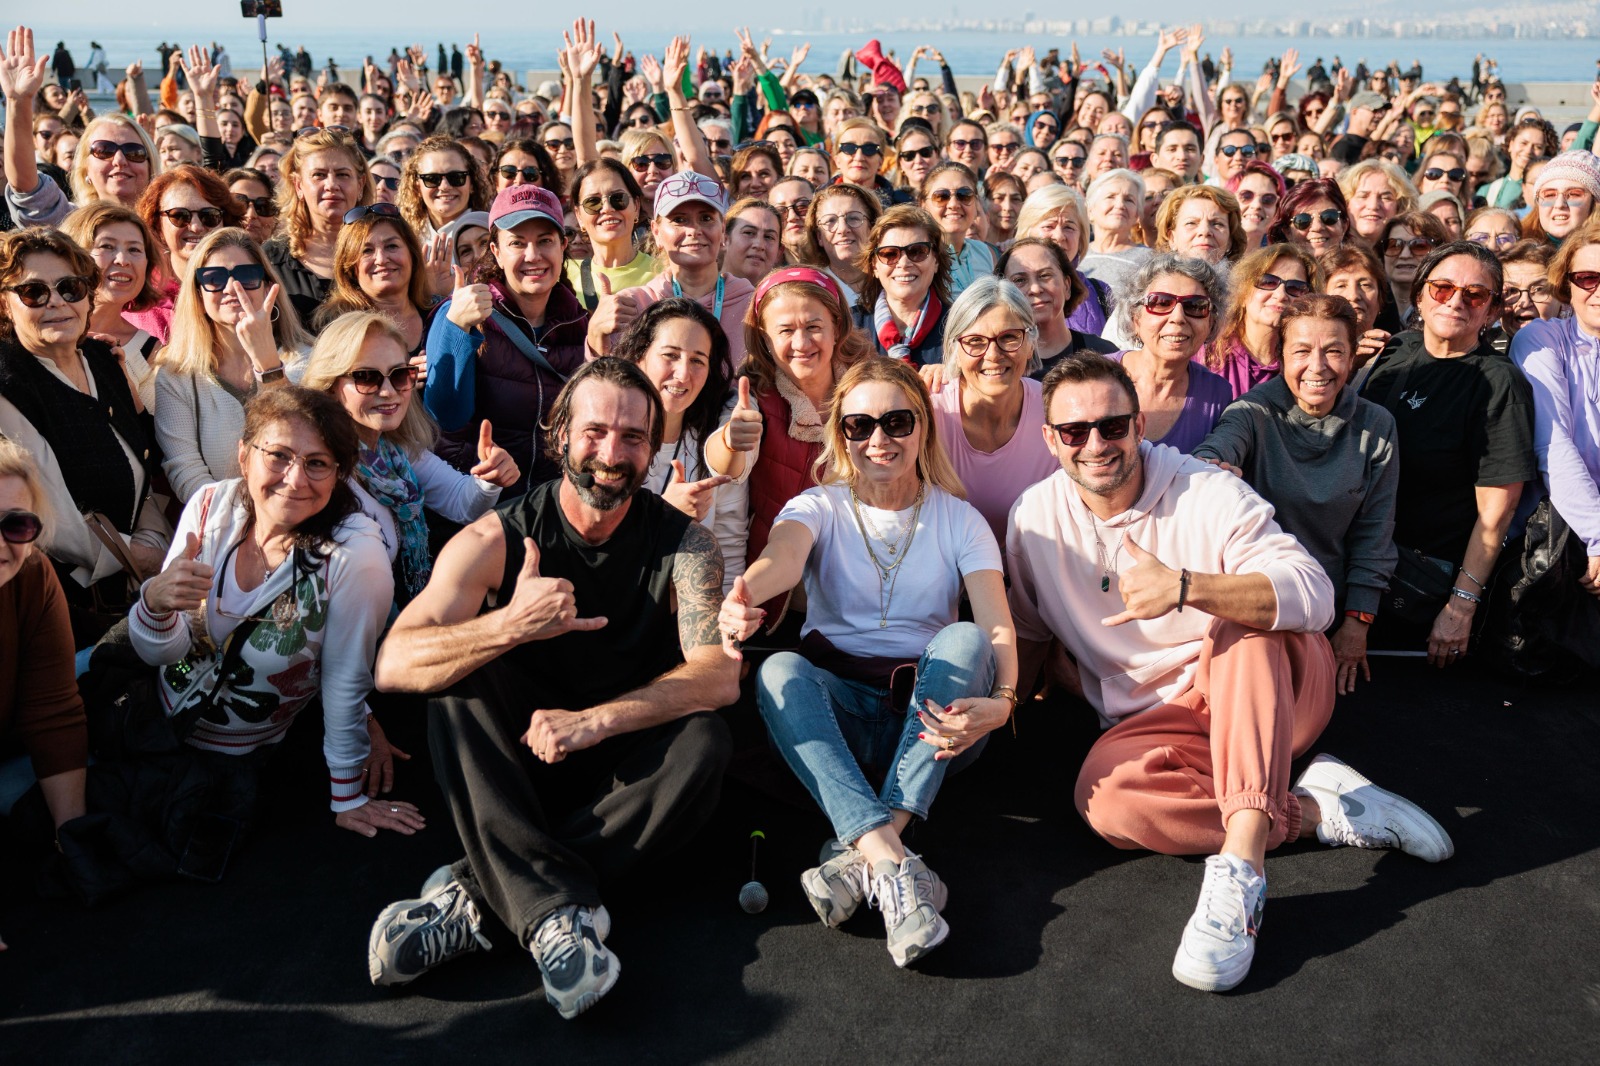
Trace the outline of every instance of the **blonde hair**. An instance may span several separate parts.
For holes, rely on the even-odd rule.
[[[1156,215],[1154,249],[1159,252],[1172,252],[1171,240],[1177,223],[1177,216],[1183,205],[1192,199],[1207,199],[1229,216],[1230,246],[1223,259],[1233,261],[1245,250],[1248,240],[1242,226],[1242,215],[1238,200],[1232,193],[1218,187],[1203,185],[1185,185],[1170,191],[1163,200]]]
[[[928,390],[917,371],[901,359],[867,358],[854,364],[836,384],[824,432],[824,447],[813,467],[813,476],[818,485],[841,484],[854,486],[858,473],[850,460],[849,448],[842,431],[843,400],[856,386],[883,381],[898,386],[910,401],[922,434],[916,464],[917,473],[929,484],[961,499],[967,498],[965,488],[941,444]]]
[[[273,335],[282,359],[286,356],[296,360],[309,343],[280,277],[259,244],[243,229],[228,227],[213,231],[199,245],[189,260],[174,307],[169,343],[162,357],[163,368],[175,373],[216,378],[216,352],[223,347],[218,338],[221,327],[207,315],[195,276],[219,250],[230,247],[243,249],[265,272],[264,289],[277,284],[280,293],[274,305]]]
[[[22,481],[30,496],[32,512],[40,519],[43,528],[38,541],[49,541],[53,516],[41,473],[32,455],[20,445],[6,437],[0,435],[0,478],[15,477]]]
[[[374,184],[365,159],[354,139],[347,133],[331,130],[323,130],[295,138],[278,162],[280,176],[276,192],[283,224],[281,233],[286,237],[290,255],[299,258],[306,254],[306,242],[312,230],[309,208],[295,189],[294,178],[304,157],[320,151],[335,150],[345,152],[362,187],[356,205],[363,206],[371,204],[374,198]]]
[[[1032,235],[1031,230],[1041,222],[1063,211],[1071,212],[1077,224],[1079,233],[1079,244],[1073,265],[1083,258],[1088,248],[1090,227],[1084,200],[1077,190],[1063,184],[1052,184],[1039,188],[1027,196],[1019,210],[1014,232],[1018,238]]]
[[[1347,202],[1352,199],[1362,179],[1375,172],[1382,174],[1396,198],[1396,214],[1416,210],[1418,194],[1415,187],[1398,166],[1382,158],[1374,157],[1360,161],[1340,172],[1336,181]]]
[[[101,199],[88,177],[91,144],[96,139],[95,132],[103,127],[115,125],[132,134],[134,138],[146,148],[148,175],[150,182],[163,172],[158,150],[149,135],[136,123],[121,114],[110,114],[100,116],[91,121],[82,132],[74,154],[70,177],[72,199],[79,205],[86,205]]]
[[[394,342],[403,355],[407,350],[404,337],[399,328],[388,316],[376,311],[357,310],[345,313],[333,319],[320,333],[312,350],[301,381],[304,387],[331,394],[339,379],[357,367],[361,360],[365,345],[376,335]],[[438,428],[422,403],[416,385],[407,400],[407,409],[399,426],[385,435],[391,442],[400,446],[413,458],[432,448],[438,437]]]

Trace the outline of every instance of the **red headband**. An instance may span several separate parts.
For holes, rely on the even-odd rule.
[[[789,282],[804,282],[816,285],[828,291],[840,305],[841,309],[848,311],[842,291],[836,281],[825,272],[815,267],[803,266],[796,266],[778,269],[771,272],[761,281],[756,290],[754,300],[757,307],[772,288],[777,285]]]

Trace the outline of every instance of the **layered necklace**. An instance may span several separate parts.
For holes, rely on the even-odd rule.
[[[925,499],[925,483],[920,483],[911,511],[909,522],[896,532],[892,543],[878,532],[876,526],[863,512],[861,502],[852,485],[850,492],[853,514],[868,554],[878,575],[880,587],[880,629],[887,628],[887,619],[900,568],[909,553],[919,523],[920,511]],[[874,547],[874,540],[882,545],[890,561],[885,562]]]
[[[1118,539],[1109,557],[1100,536],[1098,521],[1091,512],[1090,519],[1097,551],[1097,562],[1101,569],[1100,589],[1103,593],[1109,591],[1111,575],[1116,570],[1116,563],[1122,549],[1126,536],[1126,528]]]

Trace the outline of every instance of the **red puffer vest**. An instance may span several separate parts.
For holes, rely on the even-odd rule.
[[[747,563],[753,563],[765,548],[774,520],[788,501],[815,484],[812,474],[814,462],[822,452],[822,444],[796,440],[787,433],[791,418],[790,404],[774,389],[757,393],[757,404],[763,417],[763,432],[759,456],[748,483],[751,514],[751,521],[747,543]]]

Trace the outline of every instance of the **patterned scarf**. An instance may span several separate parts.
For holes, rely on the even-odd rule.
[[[912,327],[910,340],[905,340],[890,311],[886,295],[880,293],[874,311],[874,327],[880,345],[890,357],[912,362],[912,351],[924,341],[939,322],[942,306],[938,299],[930,289]]]
[[[381,436],[375,453],[363,446],[357,468],[357,474],[361,482],[377,501],[391,511],[395,519],[401,542],[397,558],[403,583],[397,583],[396,598],[403,605],[420,593],[430,577],[432,563],[429,551],[427,527],[423,515],[423,491],[404,450]]]

